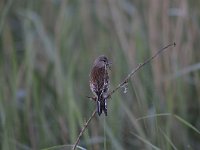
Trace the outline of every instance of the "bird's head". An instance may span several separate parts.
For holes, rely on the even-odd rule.
[[[105,55],[102,55],[97,58],[96,59],[94,63],[95,66],[101,67],[105,67],[105,65],[107,69],[108,67],[110,69],[111,68],[111,64],[112,64]]]

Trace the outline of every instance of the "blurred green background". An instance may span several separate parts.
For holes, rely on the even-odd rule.
[[[80,141],[79,145],[85,149],[96,150],[106,149],[111,150],[151,150],[155,149],[170,150],[198,150],[200,146],[200,61],[200,2],[193,0],[73,0],[0,0],[0,150],[34,150],[46,148],[57,149],[71,149],[79,133],[85,122],[90,116],[95,108],[95,103],[85,97],[91,95],[88,82],[90,69],[95,58],[102,54],[107,55],[113,64],[110,73],[112,90],[140,63],[151,56],[160,48],[175,41],[178,46],[169,49],[139,71],[129,83],[127,93],[124,93],[124,87],[114,94],[108,104],[108,117],[97,116],[92,120]],[[61,148],[62,144],[66,146]]]

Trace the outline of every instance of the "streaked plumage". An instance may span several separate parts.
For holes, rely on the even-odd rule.
[[[103,111],[107,117],[107,99],[106,99],[108,95],[109,85],[109,81],[108,68],[110,64],[106,56],[102,55],[103,56],[99,56],[95,61],[91,70],[90,77],[90,88],[91,90],[94,94],[96,96],[97,110],[99,117]]]

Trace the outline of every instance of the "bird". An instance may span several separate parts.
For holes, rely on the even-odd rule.
[[[96,58],[93,64],[90,74],[90,79],[89,84],[90,82],[90,88],[93,93],[95,96],[97,108],[97,112],[100,117],[103,111],[106,117],[107,115],[107,100],[109,89],[109,83],[110,85],[109,78],[108,69],[111,69],[111,63],[105,55],[100,55],[100,56]]]

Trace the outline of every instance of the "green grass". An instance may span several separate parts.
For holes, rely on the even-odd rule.
[[[95,117],[88,126],[80,140],[79,149],[90,149],[94,150],[105,149],[128,149],[163,149],[168,150],[175,149],[185,149],[189,147],[194,150],[200,148],[200,122],[199,117],[200,105],[199,84],[200,86],[198,65],[200,60],[199,43],[199,22],[200,16],[198,2],[182,1],[175,2],[170,1],[142,1],[138,0],[132,1],[127,0],[121,1],[102,1],[98,0],[90,1],[73,0],[65,1],[52,0],[46,1],[16,0],[0,1],[0,149],[4,150],[55,149],[71,149],[86,120],[91,116],[96,104],[85,97],[92,94],[89,88],[89,72],[95,58],[99,55],[104,54],[108,56],[113,63],[111,72],[111,90],[115,87],[140,63],[151,56],[160,48],[174,41],[178,43],[176,47],[168,50],[140,70],[128,84],[126,94],[123,88],[116,92],[108,104],[108,117]]]

